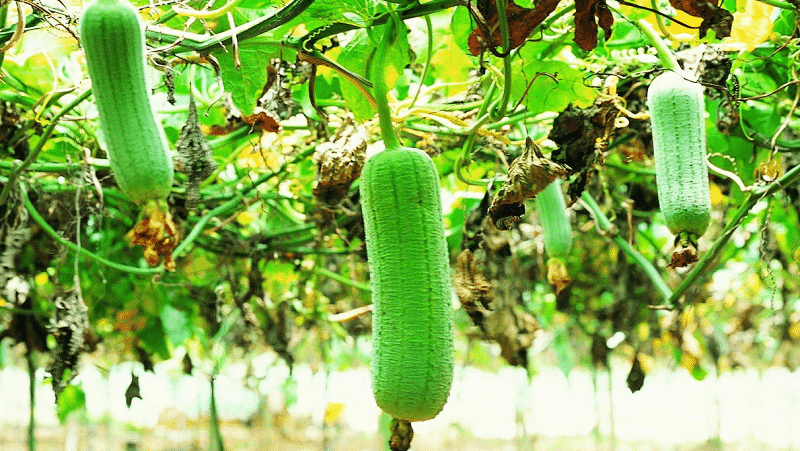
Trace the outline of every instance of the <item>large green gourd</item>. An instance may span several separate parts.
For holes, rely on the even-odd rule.
[[[676,235],[686,231],[701,236],[708,227],[710,220],[710,201],[707,166],[705,162],[706,150],[703,91],[701,85],[687,80],[675,72],[668,71],[658,76],[651,84],[648,91],[648,107],[651,117],[657,184],[660,207],[670,231]]]
[[[385,36],[376,56],[372,80],[375,85],[375,91],[386,149],[368,160],[361,174],[361,197],[374,307],[373,314],[373,347],[372,372],[373,392],[378,406],[397,420],[422,421],[435,417],[446,403],[452,385],[454,360],[452,300],[448,250],[444,232],[438,173],[432,159],[420,150],[401,146],[392,128],[386,96],[383,66],[389,38]]]
[[[706,146],[703,87],[698,83],[689,81],[677,72],[667,71],[655,78],[648,89],[647,103],[651,118],[657,186],[659,203],[669,229],[675,236],[679,247],[692,249],[688,258],[678,258],[673,254],[673,265],[682,266],[696,259],[697,240],[706,230],[710,222],[711,209],[706,154]]]
[[[121,190],[138,205],[144,205],[147,201],[167,198],[171,190],[173,178],[173,167],[164,133],[153,112],[145,76],[144,35],[143,27],[139,14],[127,0],[98,0],[86,7],[81,16],[79,33],[86,60],[109,158],[113,174]]]

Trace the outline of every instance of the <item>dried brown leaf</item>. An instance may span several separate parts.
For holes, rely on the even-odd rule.
[[[529,9],[521,7],[509,0],[507,6],[506,13],[509,29],[510,50],[522,46],[531,34],[556,8],[561,0],[545,0],[538,2],[535,9]],[[478,55],[489,40],[494,48],[501,45],[501,37],[498,22],[497,8],[494,1],[489,2],[479,2],[478,9],[483,16],[486,24],[486,29],[492,30],[492,36],[488,40],[480,26],[476,27],[468,38],[468,46],[472,55]]]
[[[454,281],[454,287],[460,302],[474,323],[482,329],[485,317],[490,311],[492,299],[492,287],[490,282],[485,276],[481,270],[472,253],[469,249],[465,249],[458,255],[456,263]]]
[[[488,211],[489,216],[496,227],[502,230],[508,230],[518,221],[525,211],[524,201],[533,198],[551,183],[555,178],[566,174],[569,169],[544,157],[539,147],[528,137],[524,152],[511,163],[506,181],[495,196]]]
[[[351,184],[360,176],[365,160],[367,143],[369,136],[365,129],[360,127],[350,128],[332,142],[323,143],[318,146],[313,158],[317,163],[317,176],[313,193],[317,200],[327,206],[335,206],[347,196]]]

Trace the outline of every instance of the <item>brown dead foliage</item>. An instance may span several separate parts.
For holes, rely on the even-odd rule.
[[[178,242],[178,232],[166,206],[154,201],[146,205],[143,211],[143,219],[126,235],[132,245],[140,245],[145,247],[143,255],[150,266],[157,266],[163,257],[164,267],[169,271],[175,271],[175,265],[172,253]]]
[[[501,230],[508,230],[518,221],[525,211],[524,201],[533,198],[551,183],[555,178],[566,174],[568,168],[545,158],[540,148],[528,137],[524,152],[510,164],[506,181],[498,191],[491,204],[488,213],[494,225]]]

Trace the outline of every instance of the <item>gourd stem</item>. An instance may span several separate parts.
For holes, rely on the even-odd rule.
[[[620,249],[627,254],[642,268],[665,299],[669,300],[673,294],[661,275],[651,262],[630,245],[627,241],[615,233],[610,237]],[[609,219],[605,216],[599,206],[591,195],[585,190],[580,197],[590,210],[599,227],[605,232],[610,235],[613,226]]]
[[[163,266],[152,268],[142,268],[125,265],[109,260],[90,251],[76,244],[61,237],[44,219],[38,212],[30,200],[24,187],[21,187],[20,191],[23,202],[30,216],[42,229],[47,235],[57,242],[65,246],[69,249],[83,256],[91,258],[111,268],[133,274],[150,275],[162,273],[164,269]]]
[[[507,107],[511,92],[511,81],[512,73],[511,66],[510,47],[509,30],[507,16],[507,0],[496,0],[496,4],[498,11],[498,19],[501,37],[501,43],[505,56],[503,60],[504,65],[503,70],[504,83],[502,96],[500,102],[494,105],[489,112],[491,118],[494,122],[505,116]]]
[[[660,36],[656,32],[650,24],[643,19],[636,21],[632,21],[632,24],[638,28],[648,39],[655,48],[661,63],[665,68],[675,71],[680,72],[681,68],[675,56]]]
[[[400,141],[395,133],[391,116],[391,112],[387,98],[388,88],[385,77],[385,63],[387,51],[392,42],[396,24],[400,20],[397,17],[396,20],[389,21],[385,26],[382,39],[377,49],[373,63],[373,68],[371,76],[378,114],[381,134],[383,140],[387,150],[397,149],[401,147]]]

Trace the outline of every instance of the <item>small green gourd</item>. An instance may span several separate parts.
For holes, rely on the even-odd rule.
[[[114,177],[122,191],[137,205],[143,205],[151,200],[165,199],[171,191],[173,179],[173,166],[164,132],[154,115],[151,104],[145,74],[145,49],[143,25],[139,14],[127,0],[98,0],[85,8],[80,18],[79,33],[84,52],[108,155]]]
[[[676,250],[672,257],[671,266],[685,266],[697,260],[697,239],[707,231],[710,221],[711,207],[706,156],[706,144],[703,87],[698,83],[688,80],[679,72],[667,71],[655,78],[648,89],[647,104],[651,118],[658,197],[668,228],[676,237]]]
[[[564,258],[568,255],[572,245],[572,229],[565,202],[564,197],[561,191],[561,183],[560,179],[556,179],[537,195],[536,199],[537,207],[541,224],[545,249],[550,257]]]
[[[557,178],[536,196],[537,207],[541,224],[545,250],[550,257],[547,262],[547,276],[549,283],[555,287],[558,294],[572,282],[566,267],[566,260],[572,245],[572,228],[563,194],[561,190],[561,180]]]
[[[373,392],[377,405],[395,419],[407,422],[428,420],[436,416],[446,403],[452,383],[454,360],[452,294],[447,243],[445,239],[438,173],[431,158],[420,150],[401,146],[392,126],[386,95],[387,88],[384,78],[384,60],[391,33],[389,27],[376,54],[372,79],[374,83],[382,134],[387,149],[369,158],[363,169],[360,188],[373,300],[373,355],[371,364]]]

